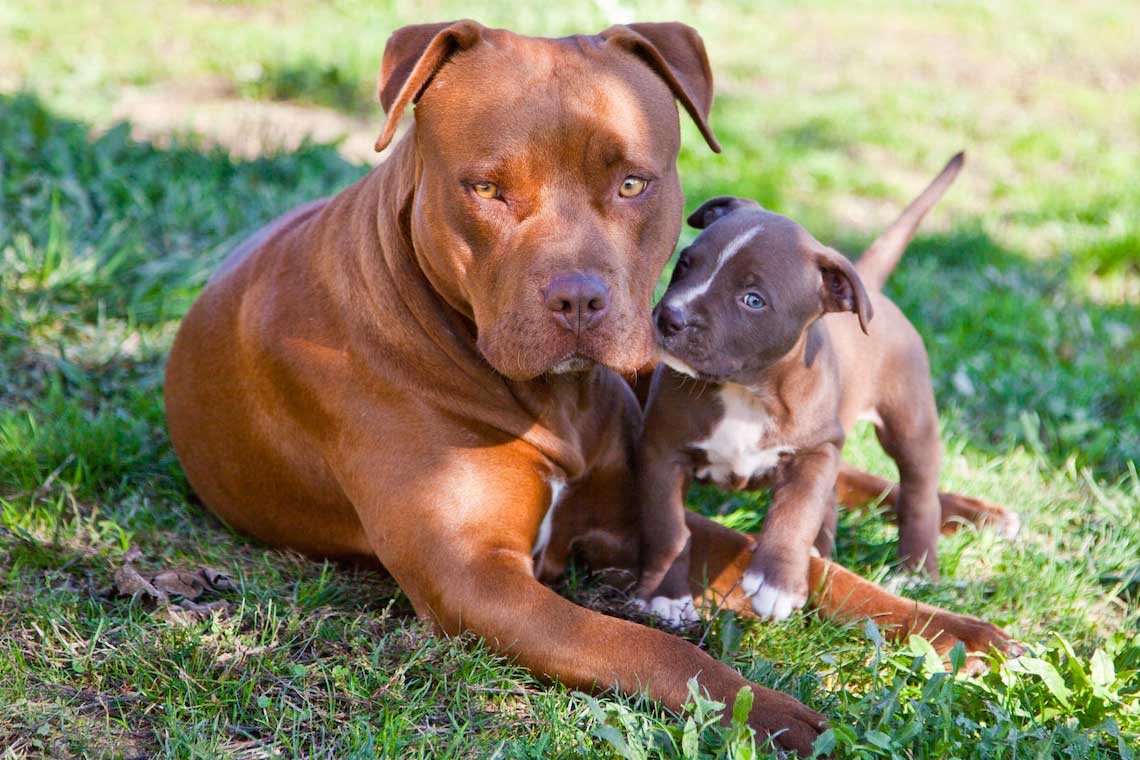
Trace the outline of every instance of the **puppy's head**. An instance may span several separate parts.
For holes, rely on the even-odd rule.
[[[791,219],[766,211],[753,201],[728,196],[711,199],[689,217],[689,225],[705,231],[681,253],[668,288],[653,314],[663,361],[679,371],[712,382],[753,383],[766,369],[798,348],[809,325],[828,312],[853,312],[865,332],[872,315],[869,297],[852,264],[843,255],[823,245]]]
[[[694,117],[712,148],[719,149],[706,121],[712,98],[712,81],[702,41],[695,31],[681,24],[636,24],[612,27],[598,35],[550,39],[526,37],[466,21],[399,29],[385,49],[380,96],[389,117],[378,150],[390,140],[401,112],[415,103],[416,188],[407,217],[419,264],[439,294],[474,324],[479,349],[491,365],[511,379],[528,380],[542,374],[584,370],[597,363],[630,373],[651,360],[654,348],[651,312],[653,290],[678,238],[683,198],[675,164],[680,144],[677,100]]]

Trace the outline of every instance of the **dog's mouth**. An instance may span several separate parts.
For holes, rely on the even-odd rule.
[[[548,374],[559,375],[585,372],[591,370],[596,364],[595,360],[576,351],[571,353],[564,358],[557,362],[548,370]]]
[[[495,320],[488,320],[486,326],[479,330],[476,341],[478,350],[493,368],[511,380],[523,382],[542,377],[584,375],[600,365],[620,374],[632,373],[653,359],[654,349],[651,324],[646,314],[640,320],[631,315],[614,315],[579,336],[559,326],[545,313],[535,315],[510,313]]]

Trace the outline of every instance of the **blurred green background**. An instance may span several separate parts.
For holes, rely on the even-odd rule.
[[[899,651],[880,661],[863,635],[804,616],[803,625],[758,626],[717,618],[693,638],[763,683],[794,692],[852,731],[833,737],[844,756],[1006,757],[1015,743],[1041,755],[1125,757],[1137,739],[1140,516],[1140,118],[1140,4],[1106,2],[621,2],[273,2],[0,0],[0,570],[0,704],[0,748],[15,756],[493,755],[620,754],[609,728],[629,743],[674,732],[680,757],[684,721],[628,699],[590,703],[512,669],[478,646],[459,646],[427,636],[395,589],[378,577],[267,551],[229,532],[193,501],[165,437],[160,376],[173,331],[211,270],[242,236],[295,203],[339,190],[381,159],[370,150],[381,123],[375,81],[386,36],[403,24],[466,17],[540,36],[594,31],[630,20],[683,20],[705,38],[718,86],[711,122],[726,150],[714,156],[685,119],[681,172],[690,208],[713,194],[746,195],[799,220],[820,239],[856,255],[958,148],[969,154],[964,173],[926,223],[887,289],[927,340],[943,422],[947,486],[1008,503],[1026,518],[1022,536],[1012,542],[967,531],[943,541],[944,583],[907,585],[907,594],[994,620],[1038,647],[1040,666],[1002,665],[991,681],[934,683]],[[145,605],[101,593],[133,546],[146,567],[214,564],[239,578],[232,614],[178,625]],[[843,518],[838,550],[840,560],[880,580],[891,572],[893,530],[881,519]],[[691,505],[743,529],[758,524],[764,500],[695,491]],[[864,429],[848,444],[848,458],[890,476],[892,468]],[[740,739],[712,727],[698,732],[697,755],[742,752]],[[606,595],[574,575],[561,590],[580,601],[608,610]]]

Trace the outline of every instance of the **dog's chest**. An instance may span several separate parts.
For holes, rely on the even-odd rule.
[[[697,466],[695,474],[698,480],[713,483],[723,488],[742,489],[767,479],[779,462],[781,456],[792,452],[794,448],[780,443],[775,423],[753,391],[742,386],[728,384],[719,391],[724,412],[707,437],[693,445],[703,455],[705,462]]]

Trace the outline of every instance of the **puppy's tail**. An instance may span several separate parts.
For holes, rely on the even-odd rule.
[[[959,173],[965,159],[965,153],[961,151],[952,157],[940,173],[883,233],[869,246],[858,260],[855,267],[865,286],[869,289],[881,290],[894,269],[925,215],[940,199]]]

